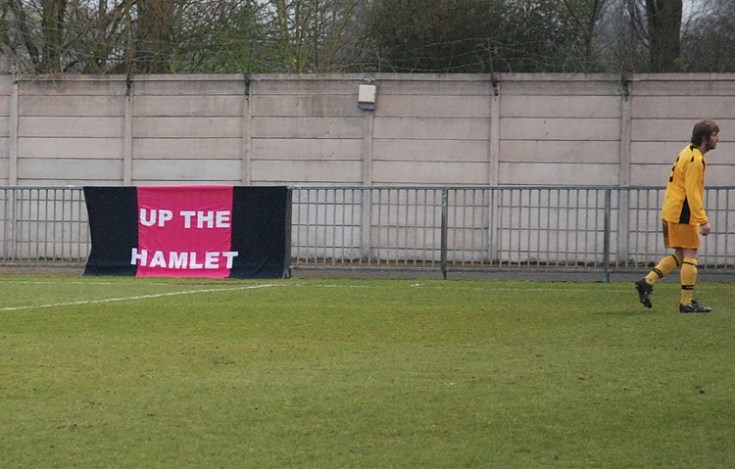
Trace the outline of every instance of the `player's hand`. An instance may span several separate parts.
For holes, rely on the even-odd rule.
[[[700,233],[704,236],[706,236],[710,234],[711,232],[711,226],[708,221],[708,223],[705,224],[700,226]]]

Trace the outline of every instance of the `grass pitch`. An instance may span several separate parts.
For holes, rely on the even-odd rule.
[[[640,306],[632,281],[624,284],[409,280],[287,280],[259,281],[49,276],[1,276],[0,281],[0,467],[259,468],[425,467],[558,468],[731,468],[735,463],[735,324],[730,306],[735,304],[735,291],[729,283],[702,283],[698,288],[701,302],[715,308],[709,315],[678,314],[678,284],[658,283],[652,311]]]

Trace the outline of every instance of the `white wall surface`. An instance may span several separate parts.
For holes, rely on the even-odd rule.
[[[664,185],[676,153],[688,142],[693,124],[704,116],[717,119],[722,129],[720,147],[707,155],[707,185],[731,185],[735,177],[734,139],[735,131],[735,75],[634,75],[625,83],[619,75],[504,74],[498,75],[408,75],[380,74],[373,76],[378,87],[375,111],[357,109],[357,92],[365,76],[353,75],[253,75],[249,81],[239,75],[175,75],[123,77],[72,76],[54,79],[0,75],[0,184],[25,186],[44,185],[265,184],[452,185],[558,184],[581,185]]]

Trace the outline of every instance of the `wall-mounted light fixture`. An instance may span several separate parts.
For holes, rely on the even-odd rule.
[[[377,86],[374,82],[373,78],[367,77],[362,84],[359,85],[358,96],[358,108],[364,110],[374,110],[377,96]]]

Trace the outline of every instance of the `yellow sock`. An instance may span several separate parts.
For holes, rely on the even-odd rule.
[[[663,258],[649,273],[645,278],[646,282],[651,285],[652,285],[661,278],[662,278],[669,274],[678,267],[680,263],[676,256],[672,254]]]
[[[691,304],[697,276],[697,259],[693,258],[685,258],[682,263],[681,274],[681,298],[680,303],[686,305]]]

